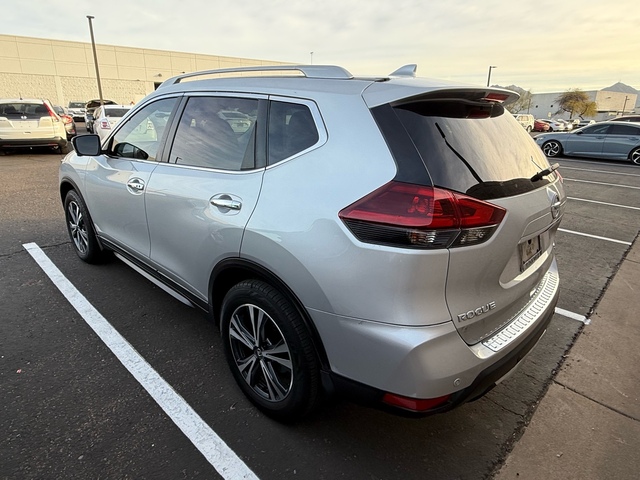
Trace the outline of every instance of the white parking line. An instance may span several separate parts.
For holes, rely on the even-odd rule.
[[[588,233],[577,232],[573,230],[568,230],[565,228],[559,228],[558,230],[559,232],[570,233],[574,235],[579,235],[585,237],[594,238],[600,240],[604,240],[608,242],[619,243],[623,245],[631,245],[631,242],[625,242],[621,240],[616,240],[615,238],[603,237],[596,235],[592,235]]]
[[[588,325],[592,322],[591,321],[590,319],[582,315],[556,307],[555,309],[555,313],[568,318],[585,323],[583,324]]]
[[[612,175],[631,176],[636,177],[640,177],[640,174],[636,174],[620,172],[616,172],[600,170],[594,170],[581,168],[562,166],[561,165],[560,170],[575,170],[584,172],[603,173]]]
[[[560,228],[558,228],[558,231],[577,235],[607,241],[626,245],[630,246],[632,242],[628,242],[610,238],[574,231]]]
[[[640,190],[640,187],[636,186],[633,186],[616,184],[601,182],[583,180],[567,178],[564,178],[565,181],[570,181],[582,183],[594,184],[608,186],[612,186],[616,187],[633,189]]]
[[[579,198],[573,197],[568,197],[566,198],[570,200],[579,201],[593,203],[602,205],[611,206],[629,209],[636,210],[640,211],[640,207],[636,207],[611,203],[598,201]]]
[[[22,245],[69,302],[124,366],[129,371],[223,478],[228,479],[254,479],[258,478],[249,468],[205,422],[192,408],[146,361],[110,324],[88,301],[62,273],[34,242]]]

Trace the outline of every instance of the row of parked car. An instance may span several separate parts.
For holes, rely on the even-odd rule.
[[[557,131],[570,131],[585,126],[596,123],[594,120],[589,120],[575,119],[571,120],[559,119],[535,119],[533,115],[529,114],[514,114],[514,116],[519,123],[529,132],[534,131],[542,132]]]

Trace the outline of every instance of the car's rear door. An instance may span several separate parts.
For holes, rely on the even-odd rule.
[[[151,242],[151,262],[155,268],[185,289],[204,300],[208,299],[208,283],[214,265],[224,258],[239,256],[244,229],[256,205],[262,184],[264,159],[256,161],[256,128],[263,123],[257,121],[259,109],[266,117],[266,104],[259,96],[245,95],[241,96],[202,94],[190,96],[180,117],[166,162],[159,165],[153,172],[146,191],[146,209]],[[242,128],[232,128],[222,111],[238,111],[251,120]]]
[[[602,152],[605,141],[607,137],[610,126],[606,124],[604,125],[596,125],[571,133],[567,134],[564,144],[564,153],[577,156],[596,157],[602,156]]]
[[[628,124],[621,122],[612,125],[605,140],[603,150],[603,156],[611,158],[627,159],[631,151],[636,148],[640,147],[640,125]]]

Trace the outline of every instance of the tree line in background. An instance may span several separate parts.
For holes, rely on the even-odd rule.
[[[569,119],[576,117],[582,118],[587,117],[594,117],[597,113],[597,105],[595,101],[591,100],[587,93],[578,89],[571,89],[560,94],[554,101],[559,107],[556,114],[569,113]],[[530,107],[532,100],[532,93],[514,85],[503,87],[519,94],[520,98],[505,107],[512,113],[517,113],[526,112]]]

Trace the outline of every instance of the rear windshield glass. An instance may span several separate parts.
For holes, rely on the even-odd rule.
[[[524,193],[549,183],[549,176],[532,183],[530,178],[549,165],[545,156],[526,131],[500,104],[459,100],[427,100],[395,105],[392,109],[414,145],[427,168],[433,184],[483,199],[496,198]]]
[[[69,108],[85,108],[85,103],[83,102],[70,102],[69,104]]]
[[[38,119],[45,116],[50,116],[49,111],[45,105],[41,103],[16,102],[12,103],[0,104],[0,115],[9,119]]]
[[[116,108],[105,108],[105,116],[110,117],[123,117],[129,110],[130,109]]]

